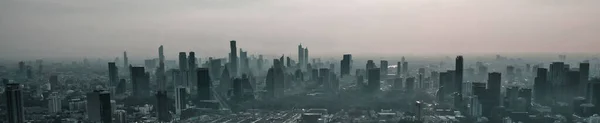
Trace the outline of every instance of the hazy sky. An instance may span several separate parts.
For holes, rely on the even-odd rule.
[[[289,54],[297,52],[296,45],[301,43],[309,47],[311,54],[339,54],[343,53],[364,54],[421,54],[442,53],[457,54],[461,53],[568,52],[600,52],[600,0],[188,0],[0,0],[0,59],[19,58],[78,57],[117,57],[126,49],[131,56],[144,57],[157,57],[157,47],[162,44],[168,57],[175,58],[178,51],[196,51],[200,57],[219,55],[224,57],[228,51],[228,40],[237,40],[239,48],[248,49],[250,53]]]

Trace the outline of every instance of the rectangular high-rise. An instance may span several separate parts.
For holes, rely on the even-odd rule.
[[[198,100],[211,100],[211,85],[212,87],[211,80],[209,74],[209,70],[206,68],[199,68],[196,70],[197,76],[197,90]]]
[[[118,69],[115,63],[114,62],[110,62],[108,63],[109,75],[109,86],[112,87],[112,86],[116,86],[118,81]]]
[[[197,60],[194,52],[189,52],[187,61],[188,60],[187,64],[188,62],[187,70],[191,72],[188,73],[188,80],[186,85],[191,86],[192,86],[196,83],[193,82],[196,82],[197,77],[196,77],[194,72],[192,71],[195,71],[197,67],[197,65],[196,61],[197,63],[196,59]]]
[[[177,87],[175,93],[176,91],[175,106],[176,114],[182,114],[180,113],[188,107],[186,107],[187,103],[188,97],[187,89],[183,87]]]
[[[89,121],[98,122],[108,123],[112,122],[112,107],[110,97],[110,93],[106,91],[100,90],[95,90],[92,92],[87,93],[87,113]]]
[[[156,103],[155,108],[157,115],[156,115],[159,122],[167,122],[171,121],[171,117],[169,113],[168,107],[170,107],[169,103],[168,105],[169,100],[167,97],[167,92],[165,91],[158,91],[155,96],[156,96]]]
[[[464,95],[462,93],[463,74],[463,57],[461,56],[457,56],[455,63],[455,82],[454,80],[455,84],[456,92],[460,94],[460,95]]]
[[[144,67],[131,67],[131,78],[132,82],[133,96],[136,97],[147,97],[150,95],[149,82],[149,74],[145,72],[145,71]]]
[[[381,70],[378,68],[373,68],[368,70],[368,91],[371,92],[376,92],[380,90],[380,74]]]
[[[58,80],[58,76],[56,75],[51,75],[49,81],[51,90],[56,90],[59,86]]]
[[[304,56],[305,58],[304,53],[304,49],[301,44],[299,45],[298,46],[298,59],[299,65],[300,67],[304,66],[304,61],[305,63]]]
[[[491,103],[490,102],[491,106],[500,106],[502,100],[501,99],[501,87],[502,89],[501,82],[501,73],[495,72],[488,74],[488,92]]]
[[[381,60],[380,63],[380,75],[381,79],[384,79],[385,80],[387,76],[388,72],[388,61],[384,60]]]
[[[580,83],[579,81],[580,85],[579,90],[581,90],[582,91],[578,94],[583,96],[587,95],[585,93],[587,90],[586,86],[589,80],[590,71],[590,67],[589,63],[587,63],[583,62],[585,63],[580,63],[579,65],[580,79],[579,77]]]
[[[534,87],[533,89],[534,93],[533,97],[537,103],[544,104],[546,104],[549,100],[548,101],[548,97],[550,90],[549,86],[550,88],[551,86],[549,82],[548,84],[547,77],[548,79],[547,74],[548,72],[546,68],[537,68],[536,76],[534,79]]]
[[[346,75],[350,75],[351,67],[351,62],[352,58],[351,54],[344,54],[343,56],[343,60],[341,62],[340,71],[342,76]]]
[[[238,75],[238,62],[237,49],[236,42],[237,41],[233,40],[231,41],[230,42],[230,49],[229,64],[230,65],[229,67],[231,74],[229,74],[233,77],[237,77]]]
[[[23,123],[25,122],[24,117],[24,112],[23,108],[24,104],[22,96],[22,87],[20,84],[14,83],[8,83],[5,88],[6,103],[6,107],[7,115],[6,115],[8,123]]]

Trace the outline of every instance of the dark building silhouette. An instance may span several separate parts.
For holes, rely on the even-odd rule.
[[[501,73],[495,72],[488,74],[488,92],[491,106],[497,107],[495,106],[500,106],[500,102],[502,101],[501,90],[502,86],[501,85]]]
[[[112,86],[110,87],[117,85],[118,79],[118,69],[115,63],[114,62],[110,62],[108,63],[109,75],[109,86]]]
[[[189,68],[188,65],[189,65],[186,52],[179,52],[179,76],[177,76],[179,79],[180,80],[175,83],[177,83],[176,85],[180,86],[182,85],[187,87],[188,86],[188,79],[190,74],[188,73],[192,73],[194,72],[189,72],[188,69]]]
[[[588,85],[590,89],[589,94],[590,99],[589,99],[591,104],[593,104],[595,106],[592,113],[600,113],[600,79],[593,79]]]
[[[299,67],[303,67],[305,65],[305,61],[304,57],[305,59],[304,53],[304,49],[301,44],[299,45],[298,46],[298,57]]]
[[[59,85],[58,80],[58,76],[56,75],[51,75],[49,81],[51,89],[51,90],[55,90],[57,89]]]
[[[546,68],[537,68],[537,74],[534,80],[534,97],[536,102],[542,104],[549,104],[547,103],[549,100],[548,95],[550,94],[549,91],[549,87],[551,87],[550,83],[547,80],[547,73],[548,73]]]
[[[396,78],[394,79],[393,88],[395,90],[401,90],[403,87],[403,80],[402,82],[403,78]]]
[[[312,69],[311,74],[311,80],[315,81],[319,80],[318,77],[319,79],[319,74],[318,69]]]
[[[188,67],[187,70],[189,71],[187,77],[188,75],[188,79],[187,84],[189,86],[194,86],[192,85],[197,84],[193,82],[197,82],[197,76],[195,74],[197,73],[193,72],[197,69],[197,59],[194,52],[189,52],[187,62],[188,65],[186,66]]]
[[[304,59],[303,57],[304,63],[303,61],[304,64],[303,65],[304,65],[308,64],[309,56],[309,51],[307,47],[305,48],[304,49]],[[301,66],[301,68],[302,67],[304,66]]]
[[[522,110],[529,111],[531,110],[532,94],[532,89],[527,88],[523,88],[519,90],[519,97],[525,100],[525,109],[520,109]]]
[[[220,76],[222,67],[221,59],[211,59],[213,60],[209,60],[210,65],[210,69],[209,70],[211,74],[211,78],[219,79],[221,75]]]
[[[183,87],[178,87],[176,91],[175,99],[176,103],[175,108],[176,108],[175,110],[177,114],[181,114],[182,111],[186,109],[186,106],[188,101],[189,95],[188,97],[187,89]]]
[[[236,42],[237,41],[233,40],[231,41],[230,42],[230,50],[231,50],[229,58],[229,68],[231,73],[230,75],[235,78],[236,77],[238,76],[238,62],[237,49]]]
[[[388,61],[384,60],[381,60],[380,63],[380,77],[382,78],[379,78],[385,80],[387,76],[388,72]]]
[[[408,64],[409,63],[403,60],[402,67],[403,74],[406,78],[407,77],[410,75]]]
[[[457,56],[455,64],[455,78],[454,76],[455,82],[455,86],[454,86],[456,90],[455,90],[458,94],[462,96],[463,94],[462,95],[463,72],[463,57],[461,56]]]
[[[132,82],[133,96],[136,97],[142,98],[147,97],[149,97],[150,93],[149,86],[149,74],[145,72],[145,71],[144,67],[131,67],[131,78]]]
[[[566,87],[563,87],[564,89],[568,93],[565,98],[571,100],[574,98],[572,97],[582,96],[584,95],[580,95],[584,88],[581,88],[583,84],[579,82],[582,82],[578,79],[580,79],[580,72],[576,70],[572,70],[567,72],[567,80]],[[573,101],[569,101],[571,102]]]
[[[401,77],[402,73],[402,62],[397,62],[396,72],[396,76],[399,77]]]
[[[340,71],[342,76],[349,75],[350,75],[351,68],[351,64],[352,58],[351,54],[344,54],[343,56],[343,60],[341,60],[340,69]]]
[[[247,53],[247,51],[242,51],[244,50],[240,49],[239,67],[239,73],[240,75],[247,74],[250,72],[249,65],[249,59]],[[291,67],[291,62],[290,65]]]
[[[233,81],[233,100],[237,103],[241,102],[243,98],[243,92],[242,79],[238,78],[235,78]]]
[[[580,83],[579,81],[580,86],[579,88],[580,92],[579,95],[582,96],[586,96],[587,87],[586,89],[587,84],[589,81],[590,71],[590,67],[589,63],[580,63],[579,66],[580,78],[579,76]]]
[[[6,106],[7,110],[6,108],[7,116],[6,114],[7,119],[6,119],[8,123],[23,123],[25,122],[24,117],[24,112],[23,108],[24,104],[22,94],[22,87],[20,84],[14,83],[8,83],[5,88]]]
[[[378,68],[372,68],[368,70],[368,91],[371,92],[376,92],[380,90],[380,74],[381,70]]]
[[[110,97],[110,93],[106,91],[100,90],[95,90],[92,92],[87,93],[87,107],[88,119],[92,121],[93,122],[97,122],[108,123],[112,122],[112,107]]]
[[[196,70],[198,79],[197,82],[197,88],[198,100],[211,100],[211,85],[212,87],[211,80],[209,74],[209,72],[207,68],[199,68]]]
[[[127,52],[123,52],[123,66],[124,68],[129,66],[127,54]]]
[[[156,95],[155,95],[157,100],[156,105],[156,110],[158,121],[163,122],[167,122],[171,121],[171,115],[169,112],[169,108],[170,104],[169,103],[168,104],[169,100],[167,97],[167,92],[165,91],[157,91]]]

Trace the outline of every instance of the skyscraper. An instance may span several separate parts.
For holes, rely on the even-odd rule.
[[[56,75],[51,75],[49,81],[51,90],[56,90],[59,84],[58,81],[58,76]]]
[[[301,44],[299,45],[298,46],[298,60],[300,68],[302,68],[304,66],[305,62],[304,57],[305,59],[304,53],[304,49]]]
[[[161,45],[158,50],[159,56],[159,66],[156,72],[156,79],[157,77],[156,83],[157,81],[159,90],[166,90],[166,85],[167,87],[166,80],[165,69],[165,65],[164,61],[165,59],[163,50],[163,46]]]
[[[184,86],[189,87],[188,82],[190,74],[188,73],[192,73],[194,72],[189,72],[188,69],[189,68],[188,66],[189,64],[187,58],[186,52],[179,52],[179,77],[178,75],[179,80],[176,85],[180,86]]]
[[[385,80],[387,76],[388,72],[388,61],[386,60],[381,60],[380,63],[380,79],[384,79]]]
[[[117,85],[118,79],[118,68],[117,68],[115,63],[114,62],[110,62],[108,63],[109,75],[109,87],[112,87]]]
[[[537,68],[537,74],[534,80],[534,97],[533,97],[537,103],[543,104],[547,104],[548,100],[549,102],[547,95],[551,95],[549,93],[549,87],[551,87],[550,83],[548,83],[547,78],[547,69],[545,68]]]
[[[309,51],[307,47],[305,47],[304,50],[304,65],[308,64],[309,56]]]
[[[229,58],[229,66],[232,77],[237,77],[238,75],[238,62],[237,49],[236,42],[237,41],[233,40],[231,41],[230,42],[230,50],[231,50]]]
[[[20,84],[14,83],[8,83],[6,86],[5,91],[6,101],[7,115],[6,115],[8,123],[24,123],[24,112],[23,108],[24,104],[22,97],[22,87]]]
[[[186,52],[179,52],[179,67],[180,71],[187,71],[188,67],[188,63],[189,65],[187,58]]]
[[[171,121],[171,119],[168,108],[169,106],[168,101],[169,103],[167,96],[167,92],[163,90],[161,91],[157,91],[156,95],[155,95],[157,100],[156,105],[156,110],[158,121],[163,122],[167,122]]]
[[[112,122],[112,107],[110,97],[110,93],[102,90],[95,90],[92,92],[87,93],[87,108],[88,118],[90,121],[97,122],[108,123]]]
[[[456,92],[460,94],[460,95],[464,95],[462,93],[463,74],[463,57],[461,56],[457,56],[455,66],[455,72],[456,70],[455,77],[455,84]]]
[[[368,91],[371,92],[378,92],[380,89],[380,74],[381,70],[378,68],[372,68],[368,70]]]
[[[48,99],[48,108],[50,113],[58,113],[62,111],[61,108],[62,108],[61,101],[62,101],[60,95],[59,96],[57,92],[52,92],[54,93],[51,93]]]
[[[408,77],[410,74],[408,64],[409,63],[403,60],[404,62],[402,64],[402,70],[404,74],[402,74],[406,77]],[[404,60],[404,57],[403,58]]]
[[[491,73],[489,73],[488,78],[488,92],[491,103],[490,103],[492,107],[499,106],[500,106],[502,96],[501,98],[501,73],[495,72]]]
[[[124,53],[123,51],[123,58],[124,62],[123,66],[124,68],[129,66],[127,54],[126,50]]]
[[[197,76],[197,90],[198,100],[211,100],[211,85],[212,87],[211,80],[209,74],[209,72],[207,68],[199,68],[196,70]]]
[[[399,77],[401,77],[402,73],[402,62],[397,62],[396,72],[396,76]]]
[[[176,114],[182,114],[180,113],[188,107],[186,107],[187,103],[188,97],[187,89],[183,87],[178,87],[175,92],[176,92],[175,106]]]
[[[341,62],[341,68],[340,66],[341,70],[340,69],[341,73],[342,76],[346,75],[350,75],[351,67],[351,62],[352,58],[351,54],[344,54],[343,56],[343,60]]]
[[[587,95],[584,93],[588,90],[587,89],[586,87],[589,80],[590,72],[590,67],[589,63],[583,62],[585,63],[580,63],[579,65],[580,79],[579,77],[580,82],[579,82],[581,86],[578,89],[582,91],[578,94],[584,96]]]
[[[146,74],[144,67],[131,67],[131,78],[132,82],[133,96],[136,97],[147,97],[150,95],[149,84],[149,76],[147,72]]]
[[[193,86],[197,80],[197,76],[194,75],[197,73],[194,73],[197,67],[195,53],[193,52],[189,52],[188,57],[188,66],[187,70],[189,71],[187,77],[188,75],[188,80],[186,85],[191,86]]]

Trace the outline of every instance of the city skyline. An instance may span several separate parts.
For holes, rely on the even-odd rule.
[[[363,1],[348,1],[332,0],[322,1],[317,5],[310,1],[295,0],[289,1],[273,1],[265,0],[249,2],[219,1],[183,1],[177,2],[155,1],[142,2],[138,1],[99,1],[93,2],[71,1],[47,1],[33,0],[13,1],[1,0],[0,5],[0,34],[2,45],[0,55],[7,58],[74,57],[94,56],[103,57],[112,57],[123,51],[129,51],[132,56],[155,56],[149,52],[155,50],[155,46],[166,45],[165,54],[171,54],[178,51],[195,51],[201,56],[217,56],[226,55],[228,49],[222,45],[231,40],[237,40],[240,46],[251,53],[267,54],[272,53],[295,54],[295,49],[289,48],[301,43],[310,47],[312,54],[330,55],[347,53],[371,55],[403,53],[420,54],[435,54],[439,53],[456,54],[481,53],[528,53],[532,52],[545,53],[561,52],[566,53],[594,53],[600,51],[594,47],[600,45],[598,32],[600,25],[596,23],[600,18],[600,8],[593,6],[600,3],[594,0],[550,2],[540,1],[497,0],[489,1],[417,1],[411,0],[403,1],[385,0]],[[264,44],[277,47],[263,48]],[[363,50],[377,48],[382,50]],[[10,52],[19,52],[18,56]]]

